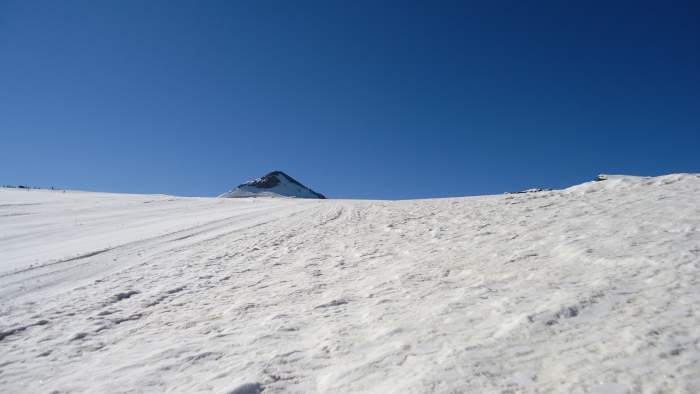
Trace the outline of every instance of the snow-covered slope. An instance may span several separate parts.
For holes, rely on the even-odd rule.
[[[213,392],[222,393],[333,392],[416,393],[429,392],[696,393],[700,388],[700,175],[678,174],[654,178],[614,177],[561,190],[507,195],[395,202],[282,199],[208,199],[0,189],[0,392]]]
[[[254,197],[287,197],[302,198],[325,199],[325,196],[308,188],[293,178],[281,171],[273,171],[262,177],[242,184],[231,190],[219,196],[227,198]]]

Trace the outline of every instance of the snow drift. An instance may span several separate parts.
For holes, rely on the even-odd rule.
[[[414,393],[433,392],[564,392],[569,393],[700,392],[700,175],[676,174],[654,178],[615,176],[561,190],[506,195],[392,202],[263,198],[251,199],[190,198],[0,189],[0,392],[215,392],[221,393],[336,392]]]

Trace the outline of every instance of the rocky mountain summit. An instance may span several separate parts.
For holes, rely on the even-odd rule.
[[[218,197],[231,198],[254,197],[287,197],[300,198],[325,199],[325,196],[312,190],[282,171],[272,171],[264,176],[242,184],[225,193]]]

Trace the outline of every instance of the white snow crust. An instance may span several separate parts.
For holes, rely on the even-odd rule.
[[[188,198],[38,190],[0,189],[0,393],[100,393],[151,392],[280,393],[285,392],[456,393],[700,393],[700,174],[676,174],[654,178],[615,176],[561,190],[494,196],[404,201]]]

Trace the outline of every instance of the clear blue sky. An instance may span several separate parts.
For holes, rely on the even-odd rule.
[[[403,1],[56,1],[0,0],[0,184],[24,184],[101,191],[211,196],[277,168],[330,197],[361,198],[417,198],[498,193],[532,187],[562,187],[589,180],[598,173],[653,175],[674,172],[700,172],[700,2],[694,1],[643,2]]]

